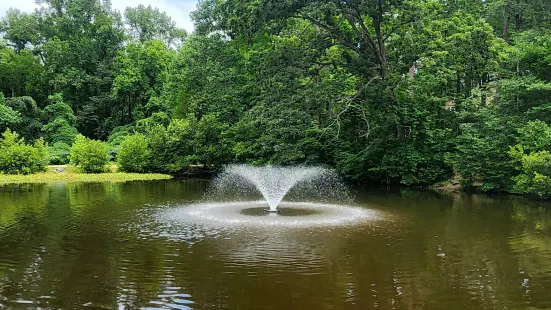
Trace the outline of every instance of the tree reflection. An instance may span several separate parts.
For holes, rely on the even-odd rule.
[[[404,191],[358,196],[358,202],[379,208],[391,215],[384,221],[349,227],[272,230],[247,229],[224,231],[209,237],[202,230],[190,235],[204,237],[174,238],[145,229],[151,219],[151,208],[200,199],[207,183],[194,181],[165,181],[149,183],[33,185],[1,188],[0,197],[0,304],[15,309],[18,302],[31,302],[35,308],[74,308],[93,307],[133,309],[174,305],[210,308],[369,309],[440,309],[444,305],[451,309],[461,309],[550,307],[546,290],[551,284],[551,213],[545,203],[533,202],[517,197],[497,197]]]

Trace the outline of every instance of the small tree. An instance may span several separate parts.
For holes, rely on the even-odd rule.
[[[105,172],[108,170],[109,158],[109,148],[107,143],[95,140],[89,139],[81,135],[78,135],[75,140],[74,144],[72,146],[70,156],[70,163],[86,173],[96,173]]]
[[[144,172],[147,168],[149,163],[150,151],[148,147],[148,143],[146,137],[142,134],[138,133],[127,137],[122,142],[120,150],[118,154],[117,161],[120,167],[121,171],[132,172]]]
[[[0,173],[11,174],[30,174],[38,172],[45,171],[48,163],[49,156],[47,147],[41,137],[33,145],[25,143],[23,138],[19,138],[18,134],[7,129],[2,135],[0,139]]]
[[[45,107],[42,113],[43,121],[45,125],[42,126],[42,131],[44,134],[46,141],[52,144],[63,143],[69,145],[71,145],[78,133],[77,129],[74,127],[76,123],[77,119],[72,109],[68,104],[64,103],[61,94],[55,94],[48,97],[48,100],[50,104]]]

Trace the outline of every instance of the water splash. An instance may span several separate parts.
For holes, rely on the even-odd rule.
[[[334,188],[339,183],[335,174],[329,170],[321,167],[314,167],[296,166],[292,167],[272,166],[257,167],[245,165],[229,165],[214,181],[213,189],[208,194],[209,198],[219,198],[223,200],[230,198],[231,201],[239,200],[240,196],[244,200],[250,200],[251,189],[260,193],[268,204],[270,211],[276,211],[278,206],[284,197],[296,186],[301,185],[300,194],[308,193],[310,194],[314,193],[321,197],[338,194],[339,200],[343,200],[342,196],[347,196],[347,192],[344,187]]]
[[[248,227],[253,227],[258,229],[286,228],[296,229],[301,228],[324,227],[352,225],[378,221],[385,218],[381,211],[344,205],[306,202],[281,202],[280,206],[295,213],[295,215],[284,212],[280,215],[271,213],[262,215],[256,215],[247,214],[244,210],[261,207],[266,204],[262,202],[246,201],[248,202],[223,202],[217,203],[209,202],[193,204],[183,207],[169,208],[159,213],[157,218],[159,223],[171,223],[165,227],[169,230],[180,231],[182,226],[217,230]],[[309,213],[313,209],[316,213]]]

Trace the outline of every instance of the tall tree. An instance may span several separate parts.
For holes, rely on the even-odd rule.
[[[161,12],[156,8],[152,8],[149,4],[146,8],[143,4],[141,4],[134,8],[128,6],[124,12],[125,22],[130,27],[130,33],[135,40],[139,40],[142,43],[149,40],[162,40],[168,47],[174,44],[178,45],[184,40],[187,34],[185,30],[177,27],[175,22],[165,12]]]

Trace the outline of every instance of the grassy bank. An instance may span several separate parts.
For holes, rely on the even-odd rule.
[[[116,172],[93,174],[78,173],[73,171],[65,166],[50,166],[47,172],[39,173],[28,175],[8,175],[0,174],[0,185],[7,184],[38,183],[53,183],[64,182],[68,183],[77,182],[122,182],[142,180],[161,180],[173,178],[172,176],[164,174],[152,174],[128,173]],[[55,172],[55,168],[63,168],[69,170],[66,172]]]

